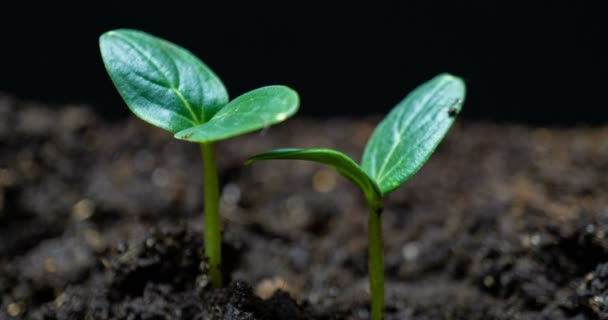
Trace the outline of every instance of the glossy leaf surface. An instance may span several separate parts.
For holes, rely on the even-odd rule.
[[[125,29],[119,29],[104,33],[99,40],[102,57],[106,68],[111,78],[128,107],[141,119],[154,125],[174,133],[206,122],[228,102],[228,95],[221,81],[202,61],[185,49],[172,43],[141,31]]]
[[[195,142],[210,142],[225,139],[268,127],[274,124],[281,122],[292,115],[297,111],[299,104],[299,97],[295,91],[285,86],[280,86],[276,85],[259,88],[246,93],[234,99],[226,105],[207,122],[201,125],[186,129],[175,134],[175,138]]]
[[[263,160],[284,159],[306,160],[321,163],[333,167],[339,173],[357,185],[365,194],[369,201],[378,201],[381,197],[381,193],[377,186],[360,167],[348,156],[340,152],[329,149],[277,149],[253,156],[246,161],[247,164],[257,161]]]
[[[413,91],[388,114],[375,130],[367,144],[362,161],[362,169],[377,183],[384,196],[404,183],[420,169],[434,151],[453,123],[462,106],[465,96],[465,84],[461,79],[449,74],[440,74],[417,88]]]

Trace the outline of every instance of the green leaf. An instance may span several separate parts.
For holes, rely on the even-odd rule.
[[[362,164],[363,169],[379,186],[384,196],[397,188],[415,174],[427,160],[434,151],[453,123],[462,106],[465,96],[465,85],[462,79],[449,74],[440,74],[417,88],[413,91],[391,111],[375,130],[367,144],[363,157]]]
[[[256,161],[276,159],[285,159],[306,160],[321,163],[333,167],[336,171],[359,187],[365,194],[368,201],[377,201],[382,198],[380,190],[374,181],[363,171],[359,165],[346,155],[337,151],[329,149],[320,149],[278,149],[256,155],[246,160],[246,164],[250,164]]]
[[[291,116],[297,111],[299,104],[299,97],[295,91],[285,86],[277,86],[279,85],[259,88],[246,93],[236,98],[227,104],[206,123],[198,126],[186,129],[175,134],[175,138],[195,142],[209,142],[221,140],[240,135],[249,132],[268,127],[271,125],[281,122]]]
[[[154,125],[174,133],[206,122],[223,106],[228,102],[228,95],[221,81],[205,64],[187,50],[167,41],[137,30],[119,29],[104,33],[99,40],[102,57],[106,68],[111,78],[128,107],[141,119]]]

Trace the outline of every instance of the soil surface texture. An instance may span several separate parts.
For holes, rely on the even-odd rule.
[[[358,160],[379,116],[366,119],[335,118],[324,120],[296,117],[270,129],[219,143],[217,152],[220,174],[225,270],[228,286],[215,290],[209,286],[202,249],[202,181],[199,149],[133,117],[118,121],[104,120],[85,106],[49,107],[0,95],[0,319],[260,319],[369,319],[367,276],[367,211],[362,192],[327,167],[300,161],[279,161],[242,165],[248,156],[277,147],[334,147]],[[608,127],[547,128],[458,121],[432,158],[412,180],[389,196],[383,213],[386,273],[386,320],[608,319]]]

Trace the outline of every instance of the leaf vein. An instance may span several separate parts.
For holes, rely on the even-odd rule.
[[[414,121],[421,116],[420,108],[427,104],[434,95],[426,94],[422,100],[414,104],[415,111],[411,112],[413,116],[407,121],[401,121],[394,124],[393,131],[396,126],[399,128],[398,133],[400,137],[407,131],[409,130],[412,125],[419,121]],[[385,172],[387,166],[391,161],[397,148],[400,147],[405,139],[398,139],[400,140],[393,139],[398,141],[392,145],[377,175],[377,183],[381,184],[384,179],[394,170],[394,168],[399,166],[400,162],[391,167],[388,172]],[[436,84],[432,91],[434,91],[445,85],[444,81]],[[398,119],[399,121],[406,109],[402,107],[399,111]],[[406,154],[411,154],[411,148],[409,148]],[[423,127],[420,124],[418,128]]]
[[[181,93],[176,87],[164,73],[156,63],[142,50],[127,37],[124,36],[117,32],[114,36],[118,37],[124,40],[126,44],[141,55],[161,76],[165,81],[165,87],[169,88],[179,98],[183,105],[187,108],[195,123],[200,123],[198,116],[194,112],[192,108],[189,103]],[[164,46],[162,50],[166,53]],[[171,58],[170,60],[174,63]]]

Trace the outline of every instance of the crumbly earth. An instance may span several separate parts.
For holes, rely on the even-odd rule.
[[[305,162],[279,161],[242,166],[245,157],[276,147],[334,147],[358,158],[378,118],[362,119],[337,118],[325,120],[296,118],[262,132],[219,143],[218,153],[221,185],[227,287],[215,291],[208,284],[202,249],[202,181],[198,148],[134,118],[117,121],[104,120],[82,105],[52,108],[0,95],[0,319],[367,319],[369,314],[366,269],[366,210],[362,193],[326,167]],[[468,320],[517,319],[608,319],[608,127],[545,128],[459,121],[425,167],[410,182],[387,198],[384,215],[386,267],[386,319],[407,320],[464,319]]]

